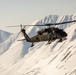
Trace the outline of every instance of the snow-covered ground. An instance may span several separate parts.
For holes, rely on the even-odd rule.
[[[55,41],[49,45],[46,45],[47,42],[43,42],[37,43],[32,47],[29,46],[32,44],[25,41],[18,41],[18,39],[20,39],[17,35],[17,33],[16,33],[12,35],[0,45],[0,75],[76,75],[76,23],[69,23],[71,24],[60,25],[55,27],[58,27],[65,30],[66,31],[68,35],[67,40],[64,41],[60,43],[57,42],[58,40]],[[60,16],[54,15],[50,15],[37,22],[36,24],[54,23],[69,21],[75,20],[76,18],[76,14],[72,15]],[[37,34],[36,32],[40,29],[45,28],[43,27],[29,27],[27,30],[28,35],[31,37],[36,34]]]
[[[12,33],[7,32],[2,30],[0,30],[0,44],[7,40],[11,35]]]

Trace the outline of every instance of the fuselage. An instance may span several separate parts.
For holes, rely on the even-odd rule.
[[[53,40],[60,39],[67,37],[67,33],[65,32],[61,29],[56,28],[52,28],[52,30],[50,29],[48,33],[48,29],[42,29],[41,32],[40,30],[38,34],[30,38],[26,33],[25,30],[22,30],[22,32],[27,42],[37,42],[48,41],[52,40],[51,41]]]

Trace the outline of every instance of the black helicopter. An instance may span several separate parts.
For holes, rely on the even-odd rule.
[[[18,35],[22,32],[23,35],[25,39],[20,40],[20,41],[25,40],[28,42],[31,42],[32,44],[31,47],[35,45],[33,43],[35,42],[39,42],[48,41],[47,45],[48,44],[49,44],[57,39],[59,39],[59,42],[61,42],[66,39],[68,39],[66,37],[68,36],[66,32],[62,29],[57,28],[53,27],[51,27],[49,26],[56,25],[65,24],[69,23],[76,22],[76,20],[72,21],[71,21],[59,23],[52,23],[54,24],[50,23],[42,25],[19,25],[17,26],[21,26],[21,30]],[[27,34],[25,28],[27,26],[48,26],[48,28],[42,29],[37,32],[37,35],[34,36],[30,38]],[[13,26],[7,26],[10,27],[15,27]]]

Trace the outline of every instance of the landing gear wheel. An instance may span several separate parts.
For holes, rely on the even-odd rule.
[[[62,42],[62,39],[61,39],[57,42]]]
[[[67,39],[68,38],[63,38],[58,41],[59,42],[61,42]]]
[[[34,46],[33,42],[32,45],[29,47],[33,47]]]

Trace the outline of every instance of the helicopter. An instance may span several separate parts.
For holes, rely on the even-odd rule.
[[[76,22],[76,20],[72,20],[74,21],[70,21],[58,23],[50,23],[42,25],[24,25],[20,24],[22,25],[12,26],[7,26],[10,27],[15,27],[20,26],[21,28],[21,30],[18,35],[21,33],[22,33],[24,37],[25,38],[18,41],[22,41],[26,40],[27,42],[31,42],[32,43],[31,47],[35,46],[34,45],[34,42],[41,42],[48,41],[47,44],[50,44],[57,39],[59,39],[58,43],[59,42],[61,42],[67,39],[66,37],[69,35],[62,29],[60,29],[56,27],[51,27],[49,26],[56,25],[60,25],[69,23]],[[48,26],[48,28],[47,28],[42,29],[36,32],[38,33],[34,36],[30,38],[26,32],[25,26],[26,27],[27,26]]]

